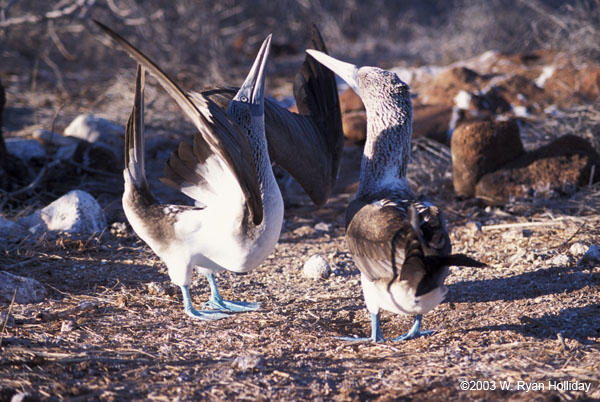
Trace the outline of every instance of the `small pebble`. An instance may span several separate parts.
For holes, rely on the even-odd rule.
[[[70,332],[74,329],[75,325],[73,321],[69,320],[66,320],[62,322],[61,327],[61,332]]]
[[[324,222],[318,222],[314,227],[314,229],[318,231],[327,232],[331,231],[332,227],[332,225]]]
[[[330,267],[328,263],[322,255],[318,254],[313,254],[305,263],[303,269],[303,275],[308,278],[317,280],[328,277],[331,271]]]
[[[155,282],[150,282],[145,285],[150,295],[164,295],[166,292],[164,287],[162,284]]]
[[[264,357],[260,356],[252,355],[248,355],[246,356],[240,356],[236,358],[233,362],[233,366],[237,368],[242,371],[247,371],[264,369],[265,365]]]
[[[89,301],[82,301],[78,306],[78,310],[82,311],[91,310],[97,307],[97,304],[93,302]]]
[[[476,232],[481,232],[482,230],[482,224],[479,222],[473,221],[471,221],[466,224],[466,228],[470,231],[475,233]]]

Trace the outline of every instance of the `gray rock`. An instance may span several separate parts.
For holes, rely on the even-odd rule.
[[[8,153],[17,157],[25,161],[28,161],[32,159],[37,158],[41,159],[46,157],[46,152],[44,148],[38,141],[34,139],[12,138],[5,139],[6,148]]]
[[[89,234],[103,231],[107,225],[106,218],[102,209],[95,199],[89,194],[80,190],[74,190],[61,197],[42,209],[37,211],[30,215],[19,220],[19,223],[29,228],[29,231],[34,233],[40,231],[62,231],[70,233]]]
[[[75,143],[68,144],[61,146],[56,152],[56,156],[55,154],[56,159],[62,160],[64,161],[68,160],[72,160],[74,159],[75,151],[77,150],[78,144],[77,142],[73,142]]]
[[[64,130],[65,135],[78,138],[91,143],[99,143],[105,145],[118,155],[123,154],[124,138],[124,129],[121,125],[106,119],[90,114],[82,114],[75,118]]]
[[[323,256],[319,254],[313,254],[305,263],[303,269],[303,275],[308,278],[318,280],[318,279],[327,278],[330,274],[331,270],[329,264]]]
[[[37,129],[32,134],[34,138],[44,144],[52,145],[57,146],[63,146],[77,143],[77,139],[70,137],[66,137],[59,133],[44,129]]]
[[[580,265],[595,266],[600,266],[600,246],[594,244],[590,246],[579,262]]]
[[[0,271],[0,299],[9,303],[12,301],[15,289],[17,289],[15,300],[16,303],[25,304],[39,303],[45,299],[47,293],[44,285],[36,280],[15,275],[4,271]]]
[[[18,223],[9,220],[1,216],[0,217],[0,236],[17,236],[22,233],[26,231],[24,227]]]

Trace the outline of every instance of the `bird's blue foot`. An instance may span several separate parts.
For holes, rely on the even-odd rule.
[[[190,317],[195,319],[206,320],[216,320],[229,317],[229,315],[224,313],[212,310],[206,311],[199,311],[194,309],[189,292],[188,286],[181,286],[184,304],[184,312]]]
[[[402,341],[412,339],[423,336],[427,336],[432,335],[435,331],[431,330],[425,331],[420,331],[421,319],[422,321],[422,315],[418,314],[415,318],[414,324],[410,330],[405,334],[398,337],[392,338],[391,341]]]
[[[229,315],[219,311],[211,310],[204,310],[200,311],[192,308],[190,309],[184,309],[185,313],[190,317],[195,319],[206,320],[206,321],[213,320],[217,320],[229,317]]]
[[[211,298],[210,300],[204,303],[205,307],[220,311],[231,312],[238,312],[255,311],[261,307],[261,303],[259,302],[230,301],[222,299]]]
[[[383,336],[381,331],[379,318],[379,314],[370,313],[371,319],[371,328],[372,332],[371,337],[367,338],[353,337],[339,337],[337,338],[344,341],[353,342],[363,342],[370,341],[375,343],[379,342],[383,342],[386,340]]]
[[[232,301],[224,300],[219,293],[215,278],[213,274],[208,274],[206,275],[211,291],[211,299],[204,304],[205,307],[220,311],[229,312],[240,312],[255,311],[261,307],[261,302],[254,302]]]

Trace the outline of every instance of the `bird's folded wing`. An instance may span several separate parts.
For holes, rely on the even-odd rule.
[[[349,249],[362,274],[372,281],[383,279],[391,280],[399,275],[404,276],[402,279],[417,283],[425,273],[425,265],[418,263],[417,259],[423,260],[423,254],[413,253],[415,247],[405,247],[409,243],[414,246],[413,242],[418,240],[418,235],[407,219],[404,212],[394,207],[369,204],[358,200],[352,202],[348,208],[346,239]]]
[[[193,95],[193,100],[182,91],[156,64],[123,38],[96,20],[98,26],[113,39],[135,60],[150,72],[181,108],[187,117],[194,123],[198,130],[194,137],[193,147],[182,145],[172,155],[166,170],[165,183],[194,196],[200,196],[202,191],[193,191],[207,182],[206,175],[209,169],[203,166],[209,161],[213,162],[210,167],[221,165],[225,169],[230,170],[236,178],[249,208],[254,224],[262,223],[263,213],[261,197],[256,170],[246,135],[227,115],[224,111],[207,98],[199,94]]]

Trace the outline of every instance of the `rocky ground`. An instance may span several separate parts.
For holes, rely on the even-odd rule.
[[[121,176],[106,154],[94,159],[93,146],[76,143],[72,158],[58,159],[62,136],[44,141],[42,129],[49,130],[60,101],[49,88],[27,89],[19,77],[7,71],[2,77],[8,101],[4,124],[5,137],[38,141],[50,158],[29,158],[32,181],[48,161],[57,161],[41,185],[30,192],[5,199],[3,216],[14,223],[73,188],[89,191],[102,207],[108,225],[100,235],[29,232],[26,227],[4,232],[0,261],[3,271],[41,282],[45,293],[36,303],[22,303],[6,293],[0,301],[0,400],[151,400],[450,400],[588,400],[600,399],[600,262],[596,254],[600,239],[600,187],[592,170],[589,181],[542,193],[531,190],[490,206],[485,198],[458,197],[454,191],[452,157],[446,135],[457,112],[465,124],[486,118],[517,119],[525,151],[533,150],[564,134],[580,135],[596,152],[599,139],[598,80],[580,84],[583,69],[548,53],[522,58],[489,54],[448,68],[397,68],[415,90],[415,108],[434,107],[444,118],[437,126],[437,138],[420,133],[414,141],[409,180],[416,192],[424,192],[445,211],[455,251],[466,253],[488,264],[487,269],[453,268],[446,301],[424,318],[423,328],[437,330],[434,335],[401,343],[347,343],[336,338],[349,335],[369,336],[370,324],[362,297],[359,275],[344,242],[344,210],[354,193],[361,153],[360,138],[348,139],[336,193],[326,206],[318,208],[279,172],[286,203],[285,222],[277,249],[256,271],[242,277],[224,273],[217,276],[224,298],[263,302],[261,310],[214,322],[194,322],[184,315],[180,291],[169,282],[164,265],[128,227],[120,206]],[[152,81],[148,90],[148,166],[155,191],[166,201],[179,198],[156,182],[169,148],[192,131],[191,126],[172,118],[181,115]],[[133,62],[130,69],[96,88],[79,88],[81,96],[66,103],[54,123],[59,134],[79,113],[96,113],[123,125],[132,104]],[[383,334],[390,338],[407,331],[413,318],[382,313]],[[330,275],[312,280],[303,275],[303,263],[317,253],[330,264]],[[210,295],[205,281],[198,276],[190,289],[197,307]],[[272,94],[289,96],[289,77],[275,77]],[[510,106],[492,107],[489,99],[501,98]],[[556,83],[549,78],[568,70]]]

